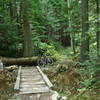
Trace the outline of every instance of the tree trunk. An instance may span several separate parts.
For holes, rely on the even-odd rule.
[[[96,6],[97,18],[97,31],[96,35],[97,39],[97,53],[98,59],[100,62],[100,22],[99,17],[100,19],[99,13],[100,15],[100,9],[99,0],[96,0]]]
[[[97,20],[97,31],[96,35],[97,41],[97,60],[98,58],[96,67],[99,67],[100,67],[100,19],[99,21],[100,15],[99,16],[100,12],[100,9],[99,0],[96,0],[96,6]],[[100,88],[100,81],[99,83],[100,76],[100,72],[99,68],[98,69],[95,73],[95,78],[97,82],[98,80],[98,84],[97,84]]]
[[[67,3],[68,5],[68,9],[69,22],[68,21],[69,25],[70,33],[71,43],[71,47],[74,54],[75,55],[76,54],[75,45],[75,35],[72,30],[73,26],[72,28],[72,23],[73,19],[71,18],[72,14],[72,11],[69,10],[70,8],[70,6],[72,2],[71,0],[66,1],[69,3]]]
[[[89,25],[88,12],[88,0],[82,0],[82,37],[81,35],[82,39],[81,45],[80,58],[82,59],[79,59],[83,62],[89,59],[89,33],[88,35]]]
[[[75,34],[73,33],[72,32],[70,38],[71,36],[71,47],[74,54],[75,55],[76,54],[75,43]]]
[[[33,57],[19,58],[9,58],[1,57],[0,59],[4,64],[5,65],[36,65],[37,63],[37,61],[38,57]]]
[[[60,34],[61,34],[60,37],[61,35],[60,39],[61,43],[64,47],[68,47],[71,46],[71,42],[69,41],[71,41],[70,36],[67,32],[66,35],[64,35],[65,33],[64,34],[62,30]]]
[[[23,5],[23,15],[24,13],[23,18],[23,29],[24,37],[24,41],[23,46],[24,52],[23,56],[26,57],[31,57],[33,54],[32,55],[33,51],[32,38],[32,34],[30,29],[30,25],[28,17],[28,0],[24,0]]]

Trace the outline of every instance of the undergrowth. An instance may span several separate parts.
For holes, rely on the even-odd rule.
[[[69,51],[67,50],[63,50],[64,52],[59,56],[60,60],[55,63],[53,67],[49,68],[49,70],[46,70],[44,71],[48,76],[54,85],[54,87],[53,89],[57,91],[63,96],[67,96],[67,100],[100,100],[100,80],[97,76],[96,78],[96,72],[99,71],[100,66],[99,65],[98,63],[97,65],[97,61],[95,54],[95,52],[91,52],[90,55],[90,59],[83,63],[80,63],[78,60],[79,55],[74,56],[70,55],[69,56],[65,55],[62,55],[66,53],[65,51]]]

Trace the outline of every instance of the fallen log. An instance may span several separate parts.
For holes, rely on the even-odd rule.
[[[37,61],[38,57],[33,57],[19,58],[12,58],[0,57],[0,59],[3,63],[5,65],[37,65]]]

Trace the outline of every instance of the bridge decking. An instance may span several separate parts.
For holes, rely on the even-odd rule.
[[[31,66],[26,67],[22,67],[20,66],[18,71],[18,75],[16,81],[14,89],[17,90],[14,96],[15,97],[13,97],[9,100],[58,100],[58,93],[55,91],[51,90],[52,85],[53,86],[52,84],[47,77],[38,66],[34,67],[36,66],[30,67]]]
[[[21,95],[22,99],[22,100],[26,100],[25,98],[25,97],[28,98],[27,100],[32,100],[30,99],[29,99],[29,95],[35,94],[34,96],[41,94],[44,95],[42,94],[46,94],[51,95],[53,93],[49,92],[52,90],[50,89],[53,85],[52,84],[46,76],[41,70],[38,66],[36,67],[21,67],[23,68],[19,67],[19,69],[18,74],[16,82],[14,89],[17,90],[19,90],[18,94]],[[45,99],[37,99],[36,97],[36,100],[47,100]],[[52,100],[51,98],[50,100]]]

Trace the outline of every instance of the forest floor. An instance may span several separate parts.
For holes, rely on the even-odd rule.
[[[52,66],[47,66],[47,68],[43,68],[44,70],[44,74],[45,72],[53,84],[54,86],[54,88],[53,89],[58,92],[61,96],[67,96],[67,100],[100,100],[100,89],[96,89],[94,85],[88,86],[88,87],[83,84],[89,84],[84,81],[87,80],[87,76],[83,75],[82,75],[81,71],[82,72],[85,70],[80,64],[75,61],[72,61],[74,60],[68,58],[66,55],[63,55],[60,57],[60,61],[59,61]]]
[[[8,98],[11,98],[14,94],[14,84],[16,80],[17,70],[18,69],[14,69],[10,68],[11,69],[6,69],[2,71],[0,71],[0,100],[8,100]]]
[[[22,79],[20,85],[20,89],[23,90],[23,89],[25,90],[27,89],[26,93],[27,92],[30,92],[30,89],[34,90],[35,89],[34,93],[19,94],[19,92],[17,93],[18,92],[14,90],[14,85],[16,80],[16,76],[18,71],[18,69],[11,69],[15,66],[12,66],[8,67],[10,68],[6,67],[7,69],[2,70],[4,71],[0,71],[0,100],[55,100],[53,99],[54,97],[57,98],[58,96],[59,95],[55,95],[55,91],[53,91],[50,89],[49,91],[49,87],[47,91],[47,86],[43,78],[36,68],[34,67],[24,67],[21,74]],[[26,78],[28,79],[26,83],[26,81],[25,77],[27,76],[29,77]],[[28,88],[27,88],[25,84],[28,83]],[[30,76],[31,75],[32,75],[31,77],[31,81],[30,79],[29,75]],[[38,82],[37,81],[41,83],[37,84],[36,83]],[[30,84],[32,84],[33,82],[33,85],[29,85]],[[28,81],[30,80],[30,82]],[[22,83],[23,81],[23,85]],[[34,87],[31,87],[32,86]]]
[[[87,87],[83,85],[85,84],[89,84],[88,83],[84,83],[84,81],[86,78],[86,76],[82,75],[82,73],[85,69],[82,67],[77,63],[71,59],[64,55],[62,55],[61,57],[60,55],[60,60],[55,63],[53,64],[55,65],[49,66],[48,65],[44,68],[42,68],[44,72],[44,74],[45,72],[53,84],[54,85],[53,90],[57,91],[60,95],[60,96],[64,96],[68,99],[66,100],[100,100],[100,89],[94,86],[95,85]],[[16,77],[16,70],[6,70],[2,72],[1,70],[0,75],[0,100],[6,100],[12,96],[14,92],[14,84]],[[37,96],[35,95],[23,95],[24,100],[28,100],[27,99],[29,96],[30,100],[33,100],[34,97],[34,100],[50,100],[47,98],[51,96],[51,94],[47,93],[43,93],[45,94],[37,94]],[[16,98],[16,100],[21,100],[18,98]],[[83,82],[84,84],[82,84]]]

